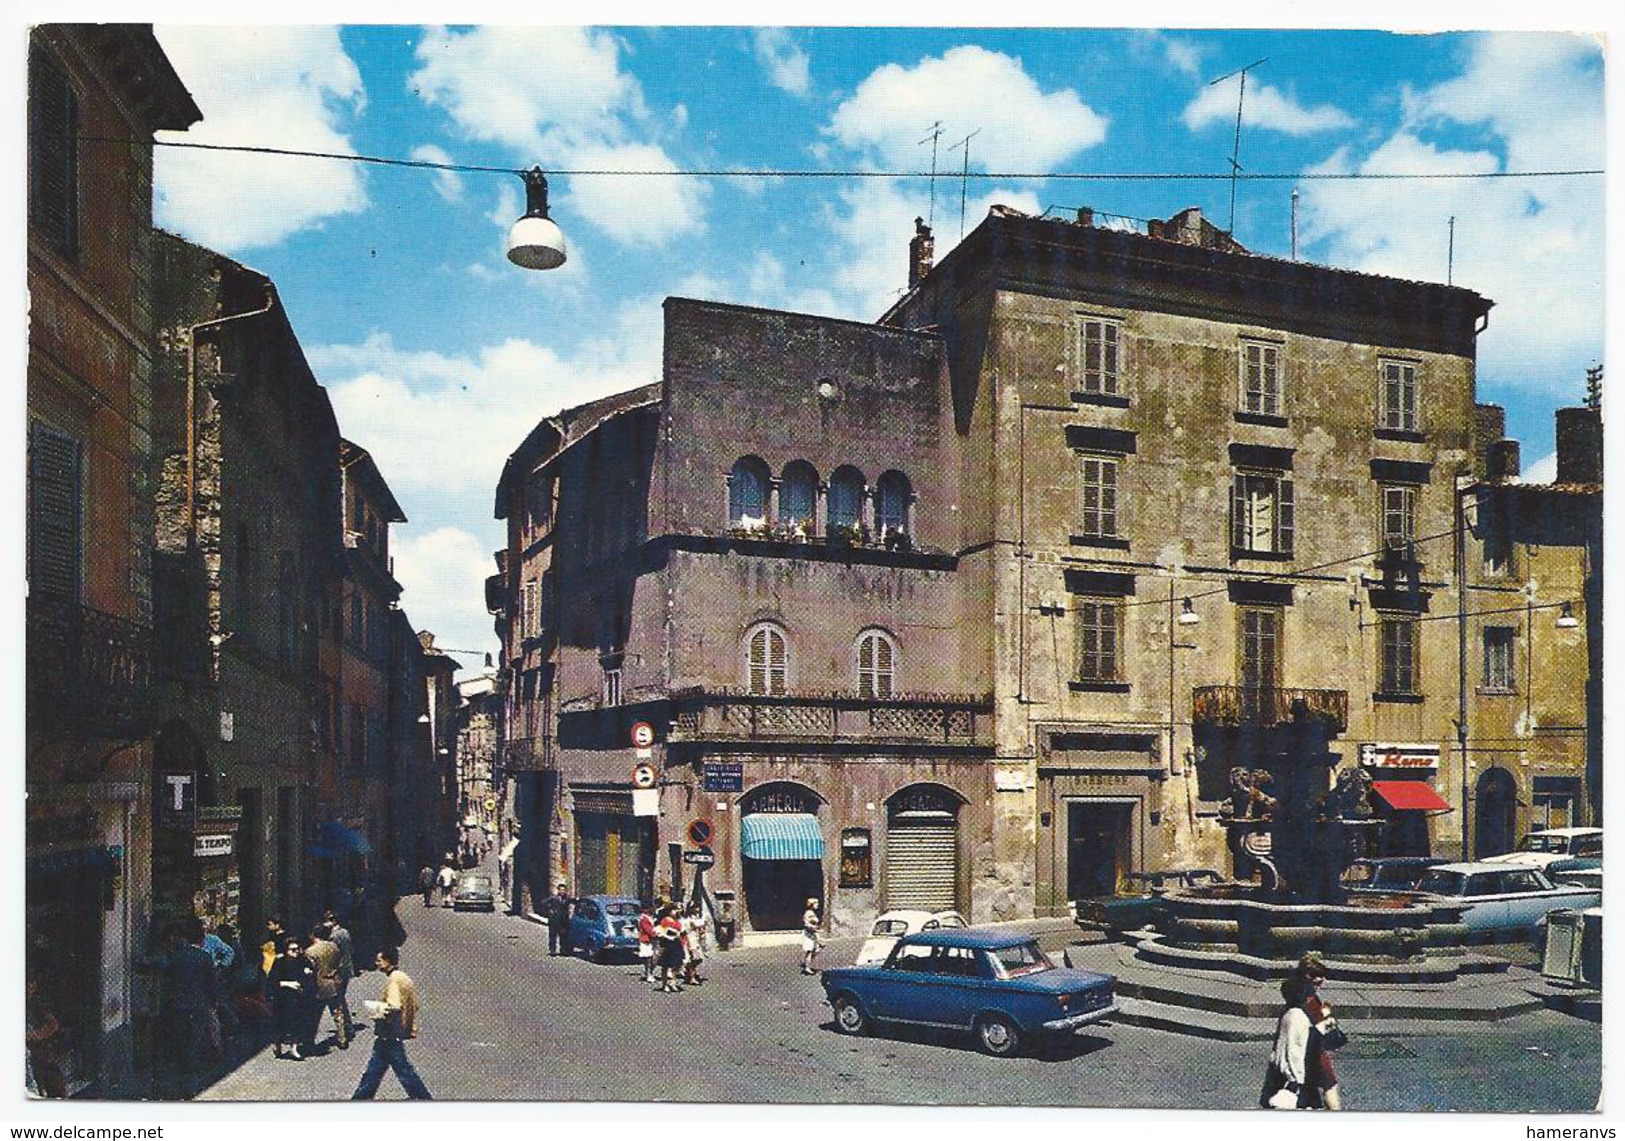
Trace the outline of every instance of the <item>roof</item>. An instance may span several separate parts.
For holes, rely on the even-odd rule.
[[[497,484],[494,517],[500,519],[507,518],[507,498],[512,482],[554,462],[575,444],[611,419],[624,413],[660,403],[662,383],[658,381],[566,409],[539,422],[507,458]]]
[[[348,474],[352,468],[372,485],[372,497],[383,516],[389,522],[404,523],[408,521],[379,469],[367,450],[347,439],[340,439],[340,467]]]
[[[1573,837],[1582,836],[1601,835],[1603,831],[1602,827],[1586,826],[1535,830],[1530,835]]]
[[[976,928],[945,928],[905,936],[903,941],[915,945],[971,948],[988,950],[1024,944],[1032,941],[1036,937],[1029,933],[1008,929]]]
[[[1496,872],[1505,872],[1511,870],[1543,870],[1529,865],[1520,865],[1484,860],[1440,864],[1429,869],[1430,873],[1443,871],[1470,874]]]

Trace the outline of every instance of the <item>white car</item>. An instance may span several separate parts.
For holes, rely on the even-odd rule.
[[[912,909],[900,909],[882,913],[873,924],[870,937],[863,943],[854,965],[860,966],[884,961],[900,938],[907,935],[929,930],[968,927],[960,913],[951,910],[935,912]]]
[[[1514,851],[1486,858],[1486,862],[1511,864],[1542,868],[1558,861],[1580,857],[1601,858],[1603,845],[1603,829],[1596,827],[1571,827],[1532,832],[1524,837]]]

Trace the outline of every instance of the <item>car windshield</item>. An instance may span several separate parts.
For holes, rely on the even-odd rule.
[[[1036,941],[993,949],[989,952],[994,964],[999,978],[1012,978],[1053,969],[1053,964],[1039,948]]]
[[[1567,853],[1569,849],[1569,838],[1564,836],[1538,833],[1525,836],[1520,845],[1520,850],[1525,852],[1542,853]]]
[[[1419,882],[1419,891],[1448,896],[1462,895],[1466,878],[1462,872],[1436,869],[1431,869]]]
[[[1352,886],[1361,886],[1372,882],[1375,878],[1375,868],[1368,864],[1356,863],[1348,868],[1342,877],[1345,884]]]
[[[617,917],[635,917],[638,913],[638,906],[630,902],[620,901],[611,901],[605,905],[604,910],[607,915]]]
[[[899,919],[880,919],[873,925],[872,936],[900,936],[908,933],[907,921]]]
[[[1398,864],[1378,867],[1374,869],[1371,879],[1371,886],[1398,889],[1409,889],[1415,887],[1427,870],[1425,865],[1407,864]]]
[[[489,877],[483,875],[463,876],[460,883],[461,888],[470,890],[487,889],[492,885]]]
[[[948,913],[937,916],[936,921],[941,928],[962,928],[966,926],[962,918],[956,914]]]

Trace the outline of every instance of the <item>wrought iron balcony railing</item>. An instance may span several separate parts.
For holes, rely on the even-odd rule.
[[[857,694],[760,695],[731,690],[688,690],[672,694],[673,718],[668,741],[779,739],[783,740],[826,741],[861,739],[892,742],[985,745],[992,741],[991,697],[948,695],[900,695],[868,698]]]
[[[32,594],[26,606],[26,711],[29,731],[80,732],[90,735],[140,736],[156,723],[150,704],[153,631],[148,627],[62,598]]]
[[[1232,727],[1249,726],[1267,728],[1303,722],[1317,722],[1341,733],[1346,729],[1348,716],[1348,695],[1346,690],[1234,686],[1209,686],[1194,688],[1192,718],[1194,723]]]

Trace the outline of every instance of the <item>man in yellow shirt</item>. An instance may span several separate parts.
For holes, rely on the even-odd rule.
[[[399,954],[393,946],[378,949],[375,958],[376,967],[386,976],[381,1002],[366,1004],[372,1016],[375,1034],[373,1052],[351,1099],[370,1099],[375,1096],[386,1070],[393,1069],[409,1098],[429,1100],[431,1095],[405,1053],[405,1041],[416,1036],[418,999],[415,985],[409,976],[398,968]]]

